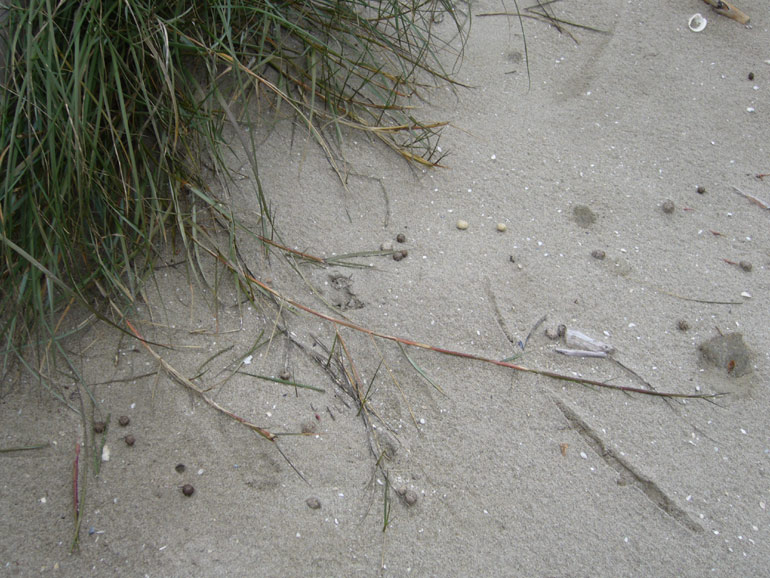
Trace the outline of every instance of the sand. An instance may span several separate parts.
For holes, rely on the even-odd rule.
[[[334,344],[334,326],[303,312],[245,303],[223,270],[202,272],[217,289],[218,304],[192,280],[184,264],[159,268],[133,321],[164,358],[224,408],[278,435],[277,445],[218,412],[163,371],[138,342],[93,323],[63,343],[74,363],[55,377],[69,404],[79,408],[75,371],[97,399],[94,420],[110,419],[105,440],[111,456],[86,483],[79,548],[70,554],[73,532],[73,463],[76,445],[84,440],[81,418],[28,378],[3,382],[0,402],[1,448],[44,443],[43,449],[0,454],[0,570],[4,575],[119,576],[535,576],[749,576],[766,574],[770,557],[770,439],[767,432],[770,331],[770,213],[736,190],[770,202],[770,154],[770,36],[765,2],[743,0],[739,6],[753,18],[750,28],[713,13],[704,2],[561,2],[555,15],[602,29],[606,34],[571,28],[574,39],[541,22],[526,21],[529,83],[518,20],[477,15],[502,9],[500,3],[484,0],[473,6],[473,27],[457,79],[472,88],[425,92],[420,117],[451,122],[440,143],[447,168],[427,170],[408,164],[363,134],[347,134],[348,191],[341,186],[322,151],[302,129],[282,120],[259,146],[260,171],[283,243],[322,257],[379,249],[383,242],[409,251],[405,259],[369,255],[348,260],[371,268],[298,264],[274,251],[268,261],[254,239],[242,238],[240,252],[254,274],[284,295],[323,313],[390,335],[495,359],[513,357],[522,365],[623,386],[687,394],[726,394],[716,399],[666,399],[594,388],[414,348],[406,351],[436,386],[419,376],[395,343],[340,328],[340,335],[368,392],[369,422],[363,420],[348,393],[311,356]],[[562,324],[615,346],[609,359],[565,357],[553,351],[565,344],[546,335]],[[246,224],[259,224],[252,180],[245,176],[228,189],[214,190]],[[295,381],[324,390],[300,389],[246,375],[280,376],[284,371]],[[695,11],[709,18],[706,30],[693,34],[686,24]],[[246,155],[234,137],[233,167],[245,166]]]

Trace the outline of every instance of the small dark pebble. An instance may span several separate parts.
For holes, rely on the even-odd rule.
[[[120,426],[125,427],[129,425],[130,423],[130,418],[127,416],[120,416],[120,417],[118,421]]]
[[[181,490],[184,495],[188,497],[193,495],[195,491],[194,487],[190,484],[186,484],[182,486]]]
[[[286,381],[290,380],[291,376],[291,374],[288,370],[284,370],[279,376],[282,380]]]
[[[396,238],[396,241],[399,243],[404,243],[406,242],[406,238],[404,234],[403,233],[399,233]]]
[[[666,200],[662,205],[662,209],[664,213],[669,214],[673,213],[675,209],[675,206],[672,200]]]
[[[405,249],[401,251],[402,258],[406,258],[408,255],[408,250]]]
[[[128,446],[132,446],[134,445],[136,440],[134,436],[130,434],[126,436],[125,436],[124,440],[125,442]]]
[[[511,254],[510,256],[509,254],[509,260],[511,263],[515,263],[516,261],[515,256]]]
[[[754,80],[755,76],[756,75],[752,72],[751,71],[748,75],[748,79],[750,80]]]
[[[175,466],[176,473],[177,472],[181,474],[181,473],[185,472],[186,468],[186,467],[184,464],[180,463]]]
[[[403,259],[404,257],[403,253],[401,252],[396,252],[393,254],[393,258],[395,261],[399,261]]]
[[[319,499],[315,497],[311,497],[306,500],[306,502],[307,506],[312,509],[316,510],[321,508],[321,504]]]
[[[591,256],[594,258],[599,260],[603,260],[606,256],[606,254],[604,250],[597,249],[592,251]]]
[[[93,429],[95,433],[102,433],[105,431],[106,427],[106,423],[102,421],[98,421],[93,423]]]
[[[699,185],[696,190],[698,194],[705,194],[706,190],[705,186],[701,185]]]
[[[557,329],[550,328],[546,328],[545,330],[545,334],[547,338],[551,340],[555,340],[559,338],[558,331]]]
[[[746,272],[750,272],[751,271],[753,267],[751,263],[747,261],[740,261],[739,264],[740,268]]]
[[[688,322],[684,319],[680,319],[677,323],[677,328],[681,331],[687,331],[690,327]]]

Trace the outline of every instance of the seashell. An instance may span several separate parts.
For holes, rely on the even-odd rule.
[[[582,332],[571,329],[567,329],[565,335],[565,341],[568,347],[578,350],[598,352],[603,352],[607,354],[612,354],[615,350],[613,346],[592,338],[582,333]]]
[[[701,32],[706,28],[707,24],[707,19],[703,17],[700,13],[696,13],[691,16],[688,22],[688,25],[691,31],[696,32]]]

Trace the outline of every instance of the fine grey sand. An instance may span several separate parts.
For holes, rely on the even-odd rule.
[[[133,319],[163,357],[222,407],[278,435],[277,446],[213,409],[170,377],[138,342],[95,323],[64,343],[98,403],[95,419],[111,418],[106,438],[111,457],[87,483],[79,550],[70,554],[73,531],[73,460],[84,431],[79,417],[30,380],[2,383],[0,449],[48,442],[44,449],[0,454],[0,571],[3,575],[120,576],[536,576],[766,576],[770,558],[770,451],[768,383],[770,372],[770,212],[737,191],[770,203],[770,130],[770,14],[764,1],[743,0],[739,7],[753,18],[749,27],[713,13],[705,2],[560,2],[552,8],[558,17],[606,31],[569,28],[573,38],[542,22],[525,20],[530,79],[517,18],[479,14],[501,11],[503,4],[485,0],[472,5],[473,24],[457,79],[471,88],[426,91],[418,117],[452,122],[441,139],[446,168],[426,169],[409,164],[363,134],[346,134],[347,191],[312,138],[289,118],[258,134],[260,174],[283,243],[319,257],[378,250],[384,242],[409,253],[398,262],[387,255],[349,259],[372,268],[298,265],[275,250],[267,260],[259,242],[244,236],[240,253],[256,277],[287,297],[328,315],[389,335],[494,359],[517,357],[517,364],[613,384],[683,394],[726,394],[713,400],[665,399],[585,386],[414,348],[408,354],[442,391],[417,374],[395,343],[339,328],[362,380],[368,384],[369,429],[348,394],[307,354],[334,343],[334,326],[305,312],[248,305],[223,271],[202,271],[218,288],[216,300],[195,283],[184,264],[158,268]],[[545,336],[562,324],[613,345],[609,359],[566,357],[553,351],[565,343]],[[228,189],[213,189],[246,224],[259,225],[252,181],[245,176]],[[300,389],[248,376],[283,374],[324,391]],[[687,19],[698,11],[709,19],[704,32],[690,32]],[[246,155],[233,134],[232,167],[246,167]],[[544,315],[522,352],[519,345]],[[78,406],[76,386],[64,393]],[[251,351],[273,333],[271,344]]]

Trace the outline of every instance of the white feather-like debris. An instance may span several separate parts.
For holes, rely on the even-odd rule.
[[[597,352],[603,352],[607,354],[611,354],[616,350],[613,346],[588,336],[579,331],[571,329],[567,329],[565,333],[565,341],[567,346],[572,349]]]
[[[567,356],[576,357],[599,358],[606,358],[608,355],[608,353],[604,351],[593,351],[573,349],[556,348],[554,351],[563,355]]]

